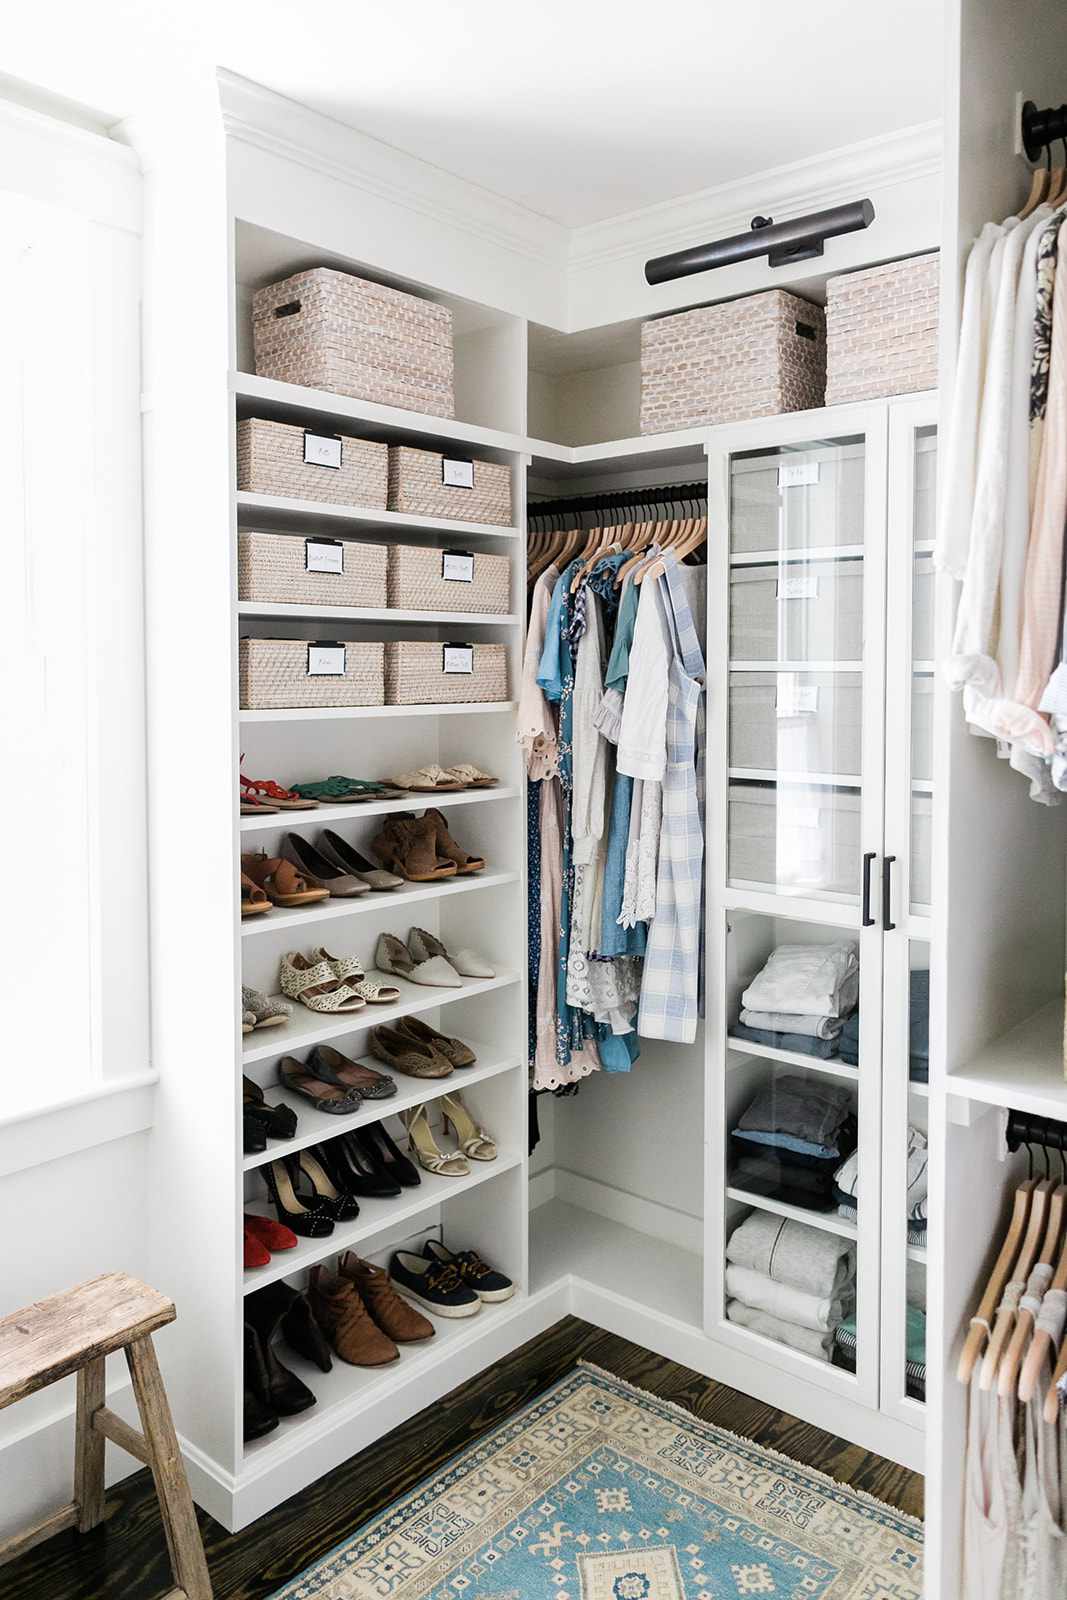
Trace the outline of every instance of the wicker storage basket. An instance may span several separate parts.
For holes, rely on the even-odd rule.
[[[306,538],[254,531],[240,532],[238,550],[238,597],[243,601],[378,608],[388,606],[386,546],[319,538]]]
[[[838,404],[935,388],[938,381],[938,326],[939,254],[932,253],[829,279],[827,286],[827,404]]]
[[[734,458],[730,472],[730,541],[732,554],[780,550],[794,551],[864,542],[865,450],[857,443]],[[794,481],[801,476],[811,481]]]
[[[730,655],[733,660],[855,662],[862,660],[863,622],[863,561],[837,560],[783,565],[758,565],[733,569],[730,578]]]
[[[328,268],[313,268],[261,289],[253,295],[253,325],[256,372],[262,376],[413,411],[450,418],[454,416],[454,371],[451,311],[428,300]]]
[[[392,545],[388,551],[388,605],[401,610],[505,614],[509,607],[510,583],[510,563],[507,557],[407,545]]]
[[[741,782],[729,784],[728,806],[729,879],[731,883],[786,888],[793,891],[856,894],[860,886],[860,798],[857,792]]]
[[[772,773],[857,776],[862,772],[862,682],[860,674],[744,672],[729,675],[729,766]]]
[[[240,705],[242,709],[312,708],[384,704],[384,647],[381,642],[321,641],[247,638],[240,640],[239,659]]]
[[[340,504],[376,510],[385,509],[387,496],[388,446],[354,437],[319,434],[293,425],[256,418],[237,422],[237,486],[239,491]]]
[[[434,641],[399,640],[385,645],[385,696],[387,704],[435,704],[503,701],[507,699],[507,676],[505,647],[500,644],[443,643]]]
[[[506,527],[512,522],[511,470],[508,465],[463,458],[451,458],[438,453],[405,446],[390,446],[388,470],[388,509],[412,515],[447,518]]]
[[[773,291],[643,322],[641,333],[641,397],[640,426],[642,434],[734,421],[822,406],[825,377],[825,330],[823,309],[782,290]]]

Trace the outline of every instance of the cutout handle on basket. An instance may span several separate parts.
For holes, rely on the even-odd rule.
[[[275,318],[288,317],[299,313],[301,309],[302,304],[300,300],[295,300],[275,308],[273,314]]]
[[[808,340],[814,341],[816,338],[816,330],[813,325],[800,321],[796,321],[794,326],[797,335]]]

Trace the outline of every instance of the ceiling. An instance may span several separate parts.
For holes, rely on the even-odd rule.
[[[99,0],[89,9],[71,0],[43,0],[24,15],[32,28],[47,23],[51,60],[66,42],[73,52],[87,10],[93,23],[88,47],[104,57],[109,19],[118,45],[130,43],[129,27],[159,35],[302,103],[570,228],[588,224],[938,117],[943,65],[940,0],[895,0],[890,27],[885,6],[853,0],[762,0],[746,5],[696,0],[531,0],[521,6],[489,0],[330,0],[156,0]]]

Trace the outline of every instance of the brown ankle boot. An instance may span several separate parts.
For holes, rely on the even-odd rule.
[[[338,1263],[338,1273],[356,1286],[371,1316],[382,1332],[398,1344],[423,1341],[436,1333],[432,1323],[394,1289],[385,1270],[347,1250]]]
[[[484,858],[470,854],[461,848],[451,834],[441,811],[436,808],[430,808],[425,813],[423,821],[433,823],[436,836],[436,849],[441,856],[453,862],[459,874],[470,874],[484,870],[486,863]]]
[[[338,1357],[352,1365],[370,1367],[387,1364],[399,1358],[397,1346],[371,1317],[353,1281],[329,1273],[319,1265],[311,1269],[308,1288],[308,1297],[316,1321],[327,1337]]]
[[[372,853],[388,868],[397,872],[410,881],[421,882],[455,875],[457,869],[453,861],[438,855],[435,825],[426,819],[389,818],[371,844]]]

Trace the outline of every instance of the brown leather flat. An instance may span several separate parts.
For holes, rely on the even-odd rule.
[[[368,1037],[368,1050],[373,1056],[400,1073],[417,1078],[434,1079],[448,1077],[453,1071],[452,1063],[442,1054],[431,1046],[402,1034],[394,1028],[382,1025],[372,1029]]]

